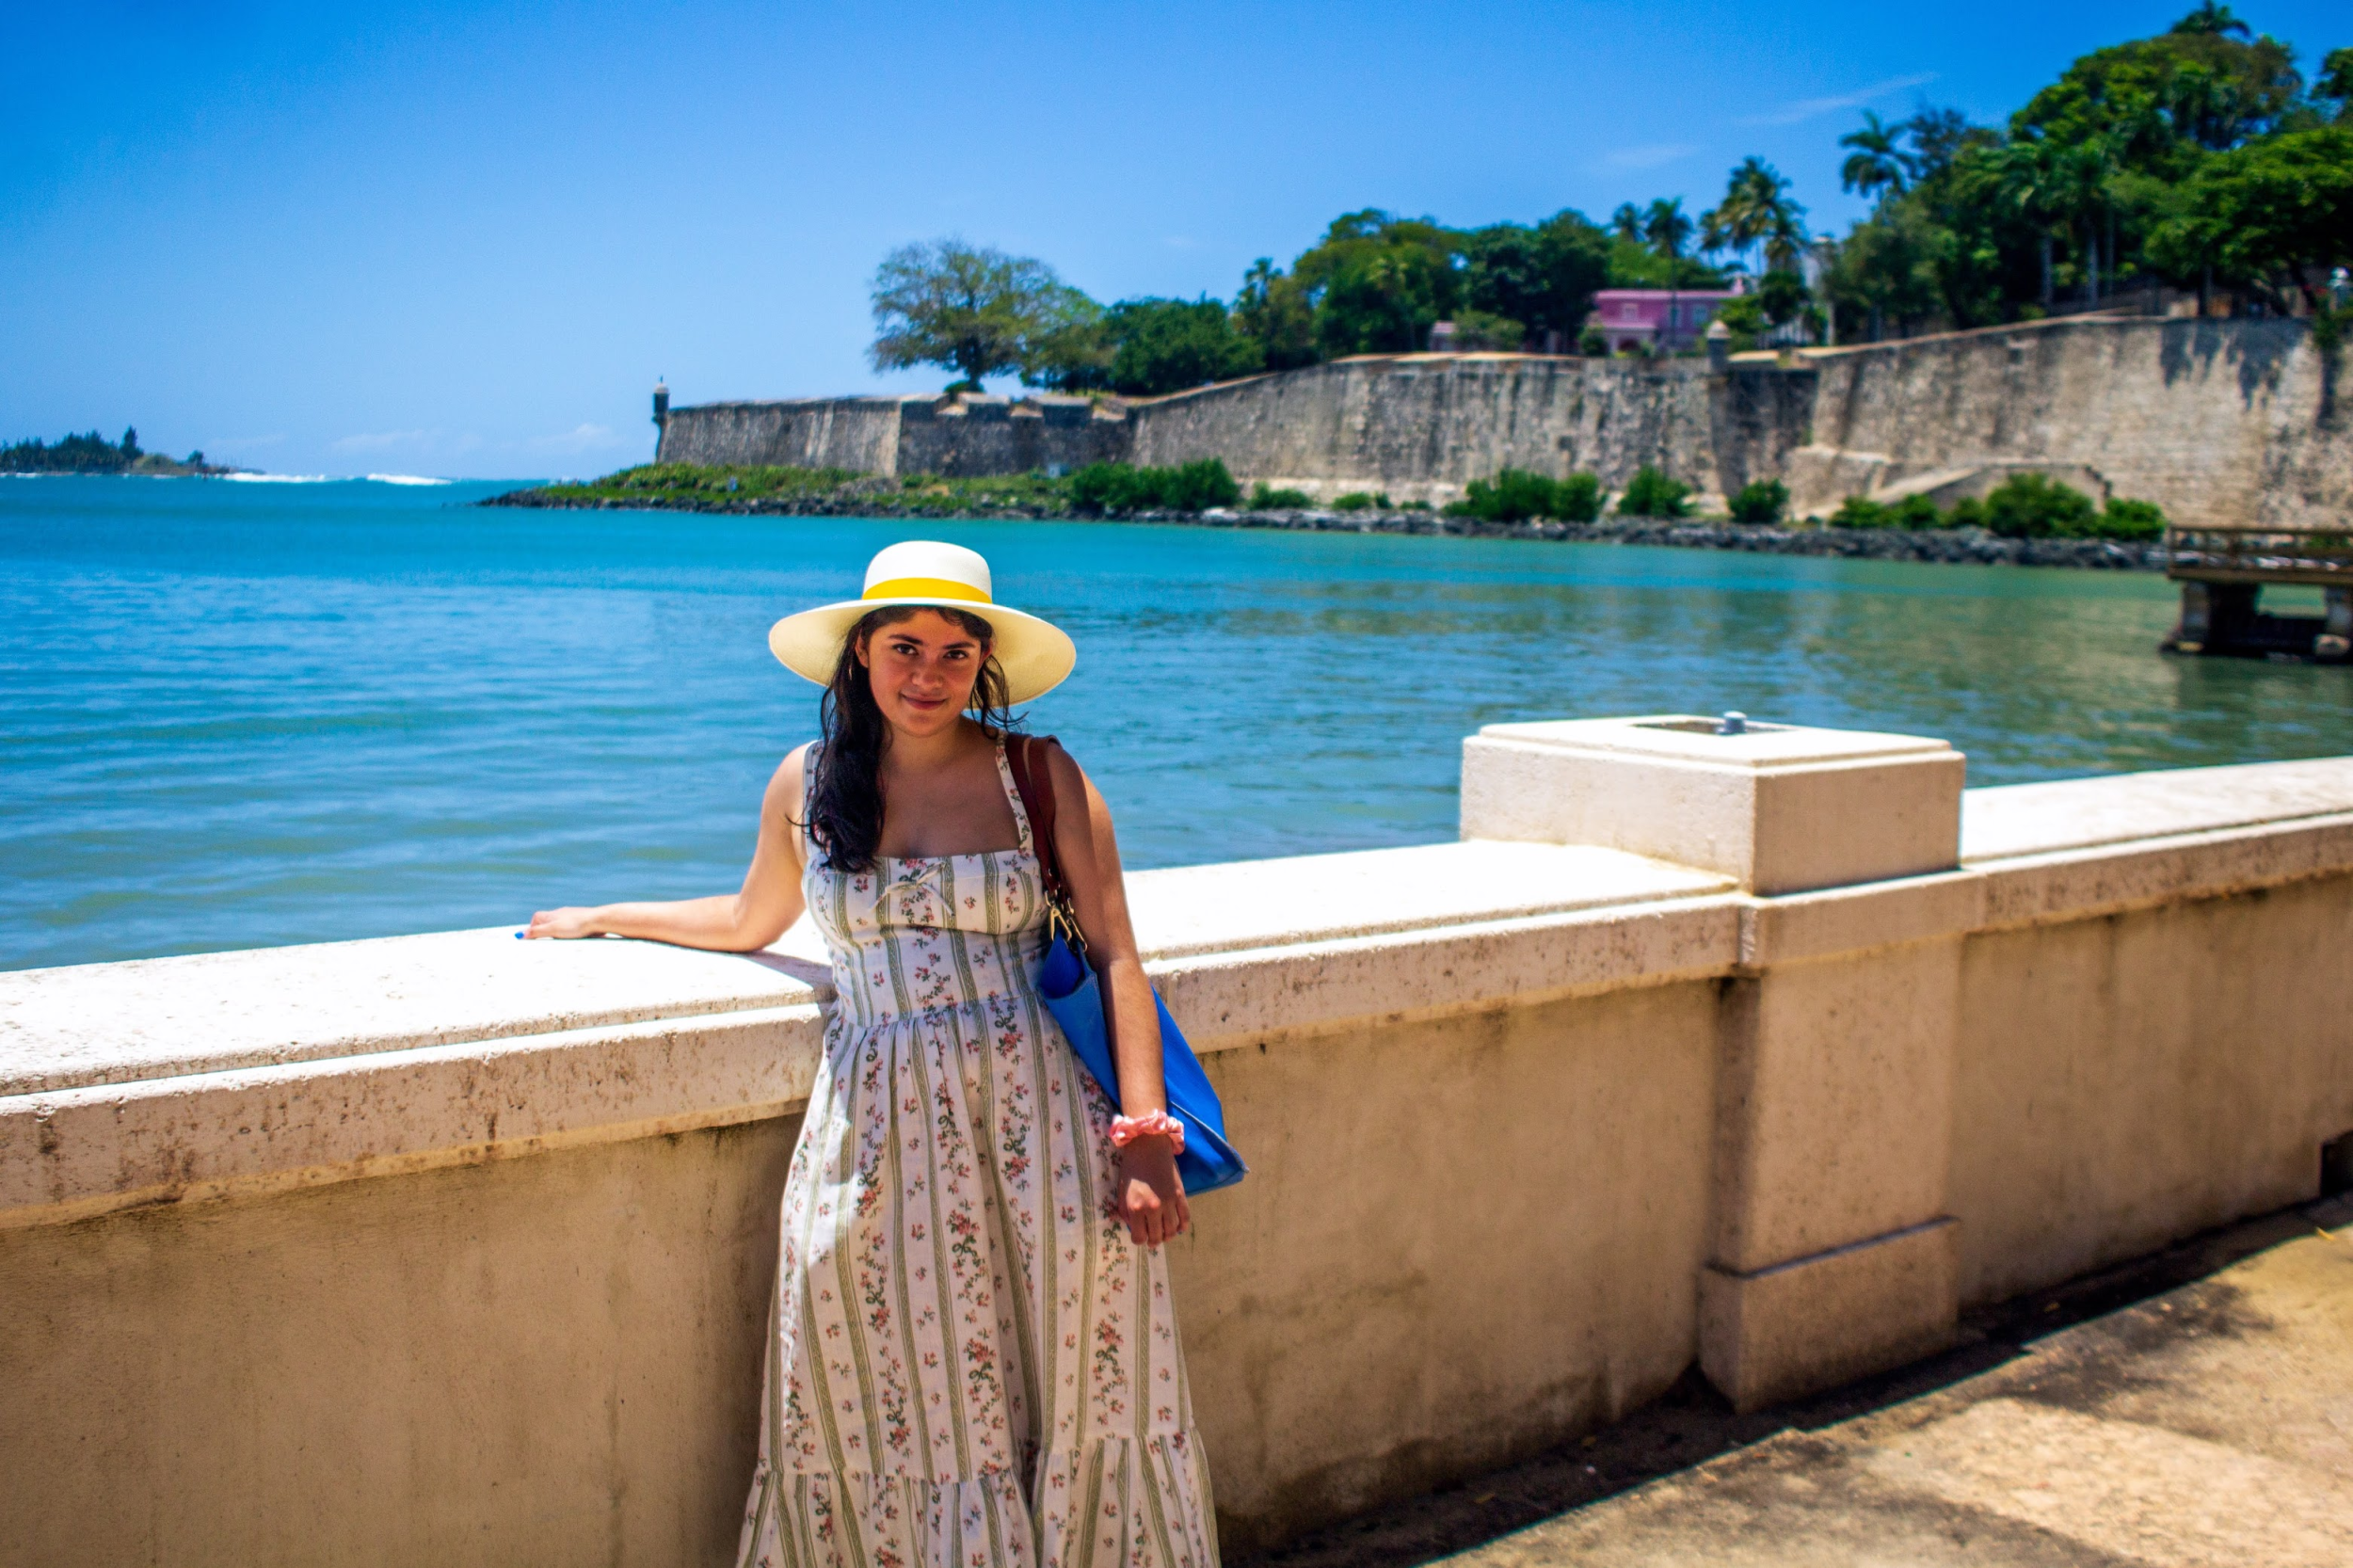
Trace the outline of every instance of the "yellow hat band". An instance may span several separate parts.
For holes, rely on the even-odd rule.
[[[986,603],[993,602],[988,593],[970,584],[952,580],[921,577],[890,579],[867,587],[861,596],[863,600],[905,599],[942,599]]]

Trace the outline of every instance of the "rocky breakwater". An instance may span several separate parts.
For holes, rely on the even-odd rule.
[[[1353,512],[1314,510],[1210,511],[1192,516],[1139,514],[1133,520],[1177,521],[1213,526],[1502,538],[1742,551],[1755,552],[1950,564],[2069,567],[2101,569],[2163,570],[2167,560],[2160,545],[2078,538],[2009,538],[1980,528],[1924,530],[1743,525],[1724,520],[1612,518],[1585,524],[1538,519],[1504,522],[1433,511]]]
[[[517,490],[486,499],[480,505],[546,509],[665,510],[741,516],[1060,520],[1634,545],[1945,564],[2061,567],[2099,569],[2163,570],[2167,560],[2160,545],[2078,538],[2009,538],[1976,527],[1930,530],[1743,525],[1721,520],[1609,518],[1584,524],[1545,519],[1501,521],[1428,509],[1355,510],[1316,508],[1173,510],[1157,508],[1108,514],[1074,507],[1043,487],[1008,489],[1003,495],[962,493],[965,488],[909,489],[898,479],[854,479],[822,493],[751,495],[739,492],[667,490],[657,496],[600,494],[571,487]]]

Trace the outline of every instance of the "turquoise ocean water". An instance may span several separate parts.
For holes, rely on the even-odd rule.
[[[1839,562],[1651,549],[1058,523],[932,523],[487,510],[467,504],[503,486],[40,478],[0,483],[0,968],[432,930],[520,920],[537,905],[730,890],[742,876],[762,784],[782,753],[813,732],[816,692],[774,664],[762,638],[779,613],[855,592],[871,552],[900,536],[943,536],[986,552],[1004,598],[1064,624],[1082,650],[1075,679],[1032,708],[1032,728],[1062,735],[1113,803],[1130,865],[1152,866],[1437,840],[1453,835],[1460,738],[1487,721],[1738,708],[1763,719],[1936,734],[1963,747],[1976,783],[2353,752],[2353,671],[2157,656],[2174,595],[2153,576]]]

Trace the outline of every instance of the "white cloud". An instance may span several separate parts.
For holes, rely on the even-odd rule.
[[[1602,162],[1609,168],[1632,170],[1655,168],[1689,156],[1702,150],[1695,144],[1651,144],[1615,150],[1604,155]]]
[[[425,444],[440,433],[435,431],[410,430],[353,434],[339,438],[330,443],[331,449],[344,452],[360,452],[380,451],[401,446],[416,446]]]
[[[1888,79],[1847,94],[1795,101],[1767,115],[1744,118],[1737,122],[1745,125],[1780,125],[1792,124],[1841,110],[1859,107],[1892,93],[1931,83],[1939,78],[1936,72],[1927,72]]]
[[[524,444],[534,451],[573,455],[614,449],[630,444],[629,439],[601,424],[584,423],[568,432],[533,439]]]

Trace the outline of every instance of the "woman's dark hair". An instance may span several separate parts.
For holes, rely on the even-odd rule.
[[[1015,728],[1004,674],[994,654],[994,630],[982,616],[949,607],[895,606],[870,612],[849,631],[821,705],[821,744],[808,798],[808,828],[832,868],[854,872],[872,871],[886,811],[879,768],[889,738],[889,727],[872,692],[869,670],[858,655],[875,632],[931,608],[980,641],[984,654],[968,709],[993,736],[1008,733]]]

